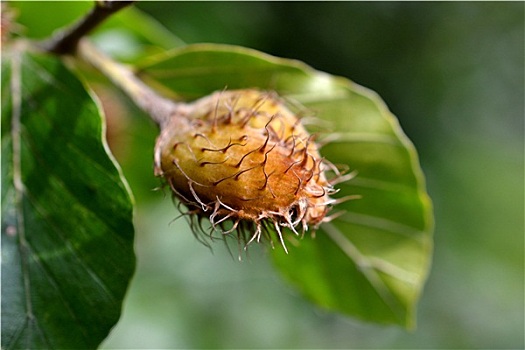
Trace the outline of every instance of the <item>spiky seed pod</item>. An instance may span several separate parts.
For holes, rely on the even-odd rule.
[[[261,235],[268,235],[267,228],[273,225],[283,246],[286,250],[281,231],[281,227],[286,227],[297,233],[297,226],[303,231],[311,226],[316,227],[324,220],[333,200],[328,196],[335,191],[324,174],[324,162],[312,137],[306,130],[299,119],[276,94],[254,90],[234,90],[214,93],[189,105],[184,114],[171,119],[163,128],[157,142],[155,152],[155,174],[164,177],[177,198],[199,217],[208,217],[213,228],[228,233],[238,230],[246,243],[261,239]],[[224,224],[227,220],[233,223],[226,230]]]

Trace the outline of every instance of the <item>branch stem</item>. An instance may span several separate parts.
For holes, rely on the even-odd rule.
[[[41,47],[46,51],[57,54],[73,54],[80,39],[89,33],[107,18],[116,12],[132,4],[134,0],[113,1],[115,0],[95,0],[95,6],[86,15],[77,22],[54,35],[48,40],[42,43]]]
[[[186,105],[182,103],[177,103],[164,97],[140,80],[129,67],[115,61],[101,52],[92,44],[87,39],[79,40],[77,51],[77,56],[96,68],[129,96],[135,104],[150,116],[156,123],[162,127],[170,118],[176,114],[181,113]]]

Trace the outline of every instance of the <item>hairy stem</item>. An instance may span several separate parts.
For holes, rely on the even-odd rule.
[[[162,127],[171,117],[184,111],[185,104],[175,102],[161,96],[154,90],[139,79],[129,67],[113,60],[101,52],[92,44],[88,40],[84,39],[78,43],[77,52],[77,56],[92,65],[96,68],[129,96],[136,105],[144,111],[158,124]]]
[[[124,0],[120,1],[110,0],[96,0],[95,5],[89,13],[77,22],[54,35],[48,40],[42,43],[41,47],[46,51],[58,54],[73,54],[80,39],[89,33],[107,18],[121,9],[130,5],[135,1],[131,0]]]

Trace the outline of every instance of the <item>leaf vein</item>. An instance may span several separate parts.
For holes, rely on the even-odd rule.
[[[397,147],[404,147],[395,136],[388,134],[384,134],[377,132],[374,133],[370,132],[346,132],[344,133],[332,133],[330,135],[333,139],[332,143],[344,142],[357,143],[379,143],[386,144]]]
[[[425,232],[417,228],[406,225],[390,220],[374,216],[348,211],[338,218],[338,220],[345,222],[389,232],[398,235],[418,241],[420,241],[424,236]]]
[[[71,316],[76,322],[78,324],[80,324],[79,319],[73,310],[70,304],[60,288],[56,278],[50,271],[52,271],[38,255],[35,249],[31,244],[32,243],[27,242],[28,253],[29,252],[33,259],[40,267],[44,273],[45,278],[54,289],[58,297],[68,311]],[[38,324],[37,318],[33,316],[32,320],[33,319],[37,327],[43,335],[45,335]],[[82,333],[86,340],[90,339],[82,327]],[[29,197],[25,197],[33,204]],[[47,338],[43,337],[47,342]],[[51,344],[48,344],[50,347],[51,349]]]
[[[351,182],[343,183],[340,185],[346,185],[355,187],[366,188],[370,188],[384,191],[389,192],[401,192],[414,191],[413,186],[408,185],[394,182],[375,179],[364,177],[359,175],[353,178]]]
[[[74,188],[62,179],[64,174],[56,174],[57,169],[53,165],[48,163],[39,151],[41,149],[37,146],[37,142],[31,137],[31,134],[26,132],[23,138],[30,147],[32,156],[38,161],[40,167],[47,170],[44,172],[50,176],[47,177],[51,178],[51,176],[55,179],[57,184],[60,184],[62,188],[66,191],[87,211],[99,220],[110,232],[114,233],[116,229],[108,220],[108,218],[100,215],[100,213],[87,206]],[[102,167],[98,162],[84,152],[83,153],[76,144],[70,142],[62,146],[71,151],[75,151],[79,155],[91,166],[95,167],[100,173],[106,176],[107,170]],[[124,244],[120,235],[114,235],[120,244]]]
[[[115,296],[110,292],[110,289],[106,285],[91,268],[87,265],[85,263],[76,249],[74,248],[66,237],[64,230],[52,220],[50,218],[49,212],[45,210],[45,209],[32,195],[31,197],[31,192],[27,192],[27,197],[30,202],[39,215],[57,234],[64,246],[78,262],[80,266],[84,269],[96,284],[100,286],[106,295],[113,301],[115,300]]]
[[[379,296],[396,317],[403,320],[403,311],[400,307],[400,301],[394,294],[390,292],[387,286],[375,270],[375,267],[368,257],[361,253],[351,241],[340,232],[338,228],[329,223],[328,223],[323,226],[325,231],[332,240],[356,265],[366,279],[367,279],[377,292]]]

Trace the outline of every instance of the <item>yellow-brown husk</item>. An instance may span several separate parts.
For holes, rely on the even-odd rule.
[[[286,227],[297,233],[296,227],[300,226],[303,232],[310,227],[316,227],[324,220],[333,200],[328,196],[335,191],[324,174],[324,162],[312,137],[306,130],[299,119],[276,94],[254,90],[233,90],[215,93],[196,101],[187,108],[185,115],[177,115],[164,127],[157,141],[155,153],[155,170],[157,175],[165,178],[178,199],[199,217],[208,217],[214,230],[218,228],[224,233],[249,228],[245,242],[259,241],[268,227],[274,227],[282,244],[286,249],[280,228]],[[233,224],[224,230],[226,220]]]

